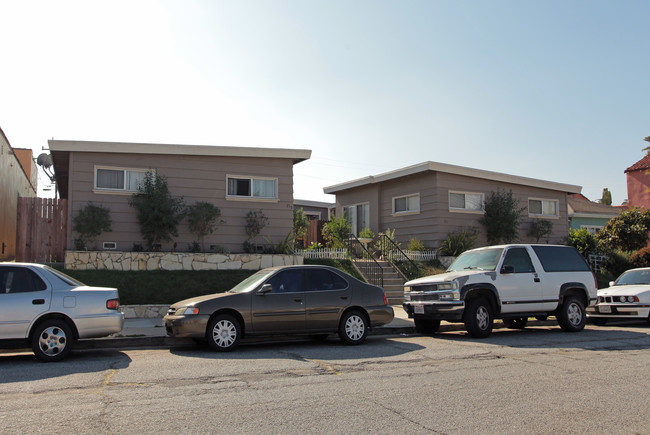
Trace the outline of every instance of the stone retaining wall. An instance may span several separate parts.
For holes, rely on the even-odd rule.
[[[65,258],[65,268],[73,270],[106,270],[129,271],[178,270],[260,270],[268,267],[303,264],[303,257],[298,255],[235,254],[187,253],[163,252],[131,252],[109,251],[66,251]]]
[[[123,305],[119,308],[124,314],[125,319],[144,318],[161,318],[165,315],[169,308],[169,305]]]

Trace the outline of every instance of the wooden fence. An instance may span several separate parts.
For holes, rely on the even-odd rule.
[[[63,262],[65,253],[67,230],[67,199],[37,198],[19,198],[18,203],[16,237],[16,261],[23,262],[36,262],[40,263]]]

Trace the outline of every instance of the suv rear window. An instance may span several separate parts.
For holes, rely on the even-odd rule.
[[[553,246],[532,246],[546,272],[564,272],[587,271],[592,271],[583,256],[573,247]]]

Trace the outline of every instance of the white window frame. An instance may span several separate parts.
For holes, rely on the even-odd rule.
[[[595,235],[601,230],[605,227],[601,225],[581,225],[580,229],[587,229],[591,234]]]
[[[450,212],[467,213],[482,214],[484,213],[485,194],[480,192],[458,191],[450,190],[448,193],[448,204]],[[481,209],[479,210],[473,209],[452,207],[451,202],[451,194],[474,195],[480,196],[481,200]]]
[[[238,175],[226,174],[226,199],[229,200],[250,201],[271,202],[275,202],[279,201],[278,191],[279,187],[279,179],[276,177],[265,177],[245,175]],[[250,180],[251,195],[233,195],[229,194],[229,182],[231,179],[244,180]],[[253,196],[253,184],[255,180],[268,181],[274,181],[274,192],[272,197]]]
[[[544,198],[532,197],[528,197],[528,211],[529,217],[552,218],[559,218],[559,200],[555,199]],[[532,213],[530,210],[530,201],[540,201],[541,205],[542,213]],[[544,202],[549,203],[555,203],[555,214],[548,214],[544,213]]]
[[[126,174],[129,172],[135,172],[142,173],[151,172],[155,175],[155,171],[151,169],[142,168],[120,167],[97,165],[95,164],[93,174],[94,178],[93,185],[93,193],[127,194],[130,195],[138,191],[137,190],[127,189]],[[97,184],[97,174],[98,170],[123,171],[124,177],[124,188],[113,188],[99,187]]]
[[[419,192],[414,194],[410,194],[392,197],[392,215],[399,215],[420,214],[420,196]],[[401,199],[406,199],[406,205],[407,209],[402,211],[396,211],[396,201]],[[416,198],[417,204],[416,209],[408,209],[409,203],[409,198]]]

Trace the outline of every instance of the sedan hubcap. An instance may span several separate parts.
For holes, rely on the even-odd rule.
[[[349,317],[346,322],[345,326],[345,330],[348,337],[354,340],[358,340],[362,338],[364,334],[365,330],[365,324],[363,320],[358,316],[354,315]]]
[[[220,320],[215,326],[213,330],[213,339],[216,344],[220,347],[227,347],[233,344],[237,336],[237,332],[234,324],[230,322],[225,320]]]
[[[39,340],[39,346],[43,353],[50,356],[55,356],[64,350],[67,342],[67,338],[65,332],[60,328],[52,326],[44,330],[41,334]]]

